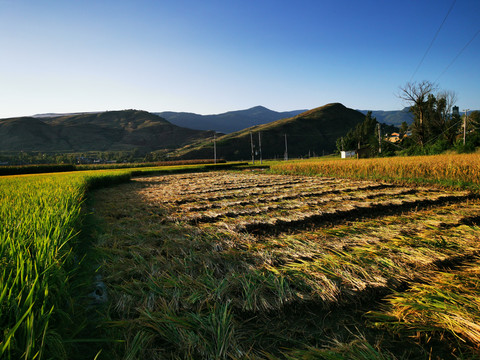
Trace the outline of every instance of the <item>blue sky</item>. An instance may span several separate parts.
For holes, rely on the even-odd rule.
[[[476,0],[363,0],[220,0],[81,0],[0,0],[0,118],[51,112],[74,112],[128,109],[132,108],[150,111],[183,111],[211,114],[263,105],[277,111],[314,108],[332,102],[338,102],[355,109],[396,110],[407,106],[397,96],[400,87],[410,80],[452,4],[453,8],[413,80],[436,81],[441,89],[456,91],[460,108],[480,109],[480,34],[475,38],[442,76],[445,69],[479,30],[480,1]]]

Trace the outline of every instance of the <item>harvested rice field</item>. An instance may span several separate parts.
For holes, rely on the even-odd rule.
[[[103,260],[98,268],[109,295],[103,309],[106,335],[120,341],[103,353],[116,358],[143,359],[474,359],[480,357],[480,285],[478,279],[480,263],[480,198],[469,191],[420,186],[401,186],[385,182],[271,174],[249,171],[245,172],[216,172],[136,178],[130,183],[96,191],[92,210],[98,223],[96,248]]]

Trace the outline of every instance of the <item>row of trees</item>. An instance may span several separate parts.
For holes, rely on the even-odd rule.
[[[438,91],[438,86],[432,82],[426,81],[420,82],[410,82],[400,89],[399,97],[403,100],[407,102],[413,115],[413,122],[410,126],[411,136],[409,140],[404,142],[403,146],[407,148],[407,152],[413,153],[417,152],[428,152],[428,149],[432,149],[437,152],[440,152],[454,147],[458,150],[473,150],[476,146],[480,146],[480,138],[477,131],[480,125],[480,117],[478,111],[473,112],[467,119],[463,118],[459,112],[452,111],[457,99],[455,92],[451,91]],[[463,143],[463,133],[468,134],[468,142]],[[466,127],[464,130],[464,123],[466,123]]]
[[[414,121],[411,127],[413,138],[417,144],[423,147],[427,144],[436,141],[441,137],[453,145],[457,134],[458,127],[461,122],[460,116],[456,113],[452,113],[452,108],[457,99],[456,94],[450,91],[439,92],[436,96],[432,93],[436,90],[436,86],[432,82],[424,81],[420,83],[407,83],[401,90],[399,97],[405,101],[410,105],[410,110],[414,116]]]
[[[472,151],[480,145],[480,111],[474,111],[467,116],[453,110],[457,97],[454,91],[438,91],[437,85],[428,81],[410,82],[400,89],[399,97],[407,103],[413,116],[412,124],[403,123],[400,128],[378,123],[371,113],[367,113],[365,120],[349,131],[346,136],[338,139],[336,143],[338,151],[360,149],[367,150],[370,156],[377,155],[382,147],[381,155],[386,156],[397,153],[408,154],[428,154],[439,153],[453,148],[461,152]],[[381,134],[388,134],[394,132],[398,132],[402,141],[396,144],[388,143],[384,137],[379,137],[378,128],[381,127]]]
[[[160,151],[147,153],[143,153],[136,149],[131,150],[117,151],[99,151],[72,153],[54,153],[32,152],[26,152],[22,151],[17,153],[0,153],[0,164],[16,165],[35,164],[87,164],[97,162],[101,163],[110,162],[115,162],[119,163],[126,162],[130,163],[137,162],[145,162],[162,161],[166,160],[165,154]]]
[[[382,134],[386,134],[394,132],[399,130],[395,126],[379,123],[375,117],[372,117],[372,113],[370,110],[366,115],[365,120],[352,129],[343,137],[336,140],[337,151],[362,149],[368,153],[369,157],[381,152],[383,156],[393,155],[395,151],[395,145],[382,140],[383,136]]]

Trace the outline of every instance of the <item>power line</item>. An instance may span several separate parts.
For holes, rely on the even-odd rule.
[[[425,144],[426,145],[427,145],[436,141],[443,135],[448,131],[455,127],[457,127],[462,121],[463,120],[459,120],[449,127],[441,132],[441,133],[427,141]]]
[[[440,79],[441,75],[442,77],[450,67],[458,58],[468,46],[472,43],[476,36],[480,33],[480,28],[467,43],[459,52],[455,57],[444,70],[437,78],[435,81],[436,82]]]
[[[426,56],[430,50],[446,20],[453,8],[456,2],[456,0],[454,0],[447,13],[434,36],[430,44],[424,54],[422,58],[416,68],[410,79],[410,83],[411,82],[422,64]]]

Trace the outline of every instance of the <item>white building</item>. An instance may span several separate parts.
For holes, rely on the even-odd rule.
[[[354,157],[356,156],[356,152],[354,151],[343,151],[339,152],[341,153],[341,158],[349,158]]]

